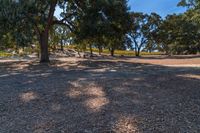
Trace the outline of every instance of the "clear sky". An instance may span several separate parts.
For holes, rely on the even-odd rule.
[[[163,17],[167,16],[169,14],[177,13],[181,13],[185,11],[187,9],[182,7],[177,7],[177,5],[180,0],[129,0],[129,6],[130,6],[132,11],[142,12],[147,13],[155,12],[162,16]]]

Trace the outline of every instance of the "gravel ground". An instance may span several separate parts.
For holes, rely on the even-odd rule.
[[[200,58],[184,58],[177,58],[152,58],[130,59],[123,58],[105,59],[91,59],[63,58],[53,61],[49,64],[40,64],[35,61],[8,61],[0,60],[0,133],[153,133],[157,133],[161,132],[166,133],[196,133],[200,132]],[[190,67],[186,65],[193,65],[196,67]],[[174,65],[177,67],[167,66],[169,65]]]

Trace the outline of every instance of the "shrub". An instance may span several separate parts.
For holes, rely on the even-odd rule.
[[[8,57],[12,56],[12,54],[4,51],[0,51],[0,57]]]

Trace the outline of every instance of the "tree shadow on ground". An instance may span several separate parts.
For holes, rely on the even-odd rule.
[[[200,119],[198,116],[200,112],[200,68],[178,67],[169,67],[147,64],[139,64],[120,61],[114,61],[84,60],[82,61],[69,61],[65,62],[61,61],[54,61],[50,64],[41,64],[34,62],[11,62],[0,64],[0,125],[0,132],[18,132],[22,133],[31,132],[76,132],[80,133],[97,132],[148,132],[200,132]]]

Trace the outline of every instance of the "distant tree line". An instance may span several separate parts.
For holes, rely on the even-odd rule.
[[[71,44],[75,45],[77,49],[85,49],[89,48],[91,55],[93,54],[93,48],[99,49],[99,55],[105,49],[109,49],[111,56],[114,56],[115,50],[133,50],[137,56],[140,56],[140,52],[143,51],[151,52],[158,51],[168,54],[196,54],[200,52],[200,15],[199,11],[200,7],[200,2],[197,0],[182,0],[177,6],[185,6],[189,9],[185,13],[168,15],[166,18],[162,18],[156,13],[147,14],[136,12],[131,12],[128,6],[128,0],[86,0],[82,1],[78,0],[0,0],[0,49],[4,50],[10,48],[15,49],[20,48],[29,47],[33,44],[38,44],[40,51],[40,62],[49,62],[49,49],[51,48],[56,49],[58,44],[60,46],[59,50],[63,50],[66,44]],[[59,17],[55,17],[55,12],[57,8],[61,11]]]

